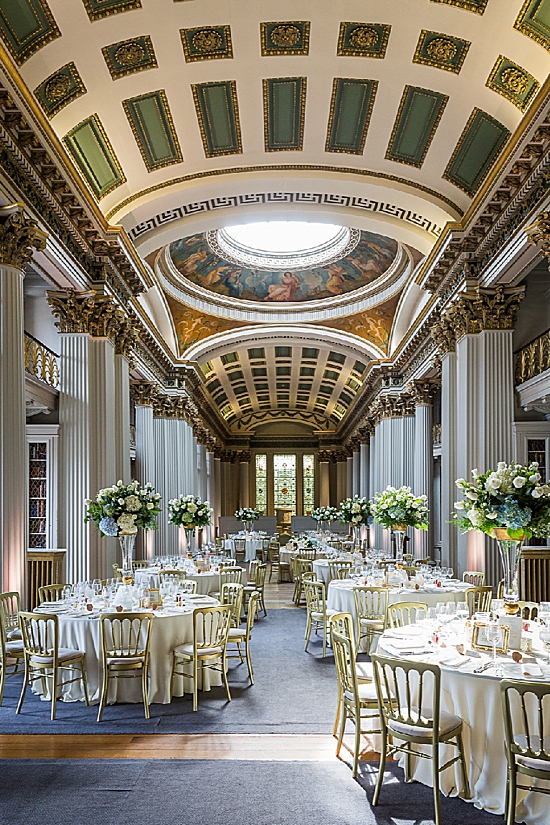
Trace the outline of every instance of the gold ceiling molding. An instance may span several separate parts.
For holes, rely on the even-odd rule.
[[[38,228],[35,222],[26,216],[24,210],[24,205],[19,203],[0,206],[0,263],[9,266],[23,270],[27,262],[31,260],[35,249],[39,251],[46,247],[47,234]]]
[[[464,210],[448,197],[424,185],[400,176],[358,168],[327,165],[303,164],[271,164],[226,168],[206,171],[174,178],[146,188],[126,198],[114,207],[106,214],[105,218],[108,222],[119,212],[131,203],[140,198],[161,190],[195,180],[199,180],[226,175],[246,174],[257,172],[287,171],[291,174],[297,171],[317,171],[330,173],[356,175],[369,178],[391,181],[420,191],[444,203],[460,216],[464,215]]]

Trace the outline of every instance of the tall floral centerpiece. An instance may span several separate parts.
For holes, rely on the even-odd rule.
[[[255,508],[249,508],[247,507],[238,509],[235,513],[235,518],[239,521],[243,522],[245,526],[245,530],[250,533],[252,529],[253,522],[258,520],[260,517],[260,512]]]
[[[550,485],[542,483],[541,475],[536,462],[524,466],[514,463],[498,462],[497,469],[481,474],[474,468],[471,482],[459,478],[456,483],[464,499],[455,503],[454,522],[464,531],[476,530],[496,539],[502,561],[504,573],[504,598],[506,611],[511,614],[517,612],[519,596],[518,587],[518,572],[522,543],[531,536],[546,537],[550,532]]]
[[[376,522],[393,533],[395,537],[396,547],[396,562],[403,563],[403,548],[406,531],[409,526],[417,529],[428,530],[428,523],[429,513],[426,495],[417,496],[412,493],[410,487],[404,486],[397,489],[388,485],[384,491],[375,493],[373,508],[373,517]]]
[[[177,498],[169,500],[168,507],[169,516],[168,521],[176,526],[185,528],[188,552],[193,552],[194,547],[195,529],[210,525],[212,511],[208,501],[203,501],[198,497],[191,495],[185,496],[182,494]]]
[[[157,529],[157,515],[160,510],[160,494],[156,493],[152,484],[148,483],[142,488],[138,481],[132,481],[128,486],[119,480],[116,485],[100,490],[94,500],[86,499],[87,511],[85,522],[93,521],[104,536],[118,537],[121,546],[123,580],[125,584],[131,583],[133,576],[132,560],[136,535],[139,527],[145,530]]]
[[[323,524],[327,525],[338,519],[338,509],[330,506],[323,506],[325,507],[320,507],[312,511],[311,517],[318,522],[318,530],[322,532]]]
[[[354,543],[355,547],[360,547],[360,528],[364,525],[368,525],[370,520],[372,508],[372,504],[370,500],[364,497],[360,497],[356,495],[341,502],[338,514],[338,518],[340,522],[349,524],[353,529]]]

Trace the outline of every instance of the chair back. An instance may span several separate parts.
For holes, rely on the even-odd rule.
[[[241,584],[242,580],[243,568],[239,567],[226,567],[219,570],[219,592],[221,593],[222,588],[224,583],[232,582]]]
[[[519,615],[524,619],[528,620],[532,620],[538,617],[539,608],[539,604],[537,602],[529,601],[521,601],[521,599],[518,603],[519,609]]]
[[[117,579],[122,579],[122,570],[118,564],[119,563],[113,563],[112,566],[114,573],[114,577]]]
[[[475,587],[480,587],[485,586],[486,575],[484,572],[474,571],[465,571],[463,574],[463,582],[470,584]]]
[[[243,585],[235,582],[225,582],[222,586],[220,593],[220,600],[222,605],[230,605],[231,609],[232,619],[237,627],[240,625],[241,621],[243,594],[244,589]]]
[[[255,585],[256,589],[260,591],[264,588],[265,584],[265,580],[267,571],[267,564],[263,563],[256,568]]]
[[[59,631],[57,615],[44,614],[20,611],[19,616],[19,625],[21,630],[23,647],[27,655],[36,656],[54,657],[54,664],[57,657],[57,652],[59,644]]]
[[[19,629],[19,624],[18,617],[20,609],[20,597],[18,591],[9,591],[0,593],[0,607],[3,613],[4,623],[4,631],[7,637],[10,632]]]
[[[323,582],[309,580],[307,579],[303,579],[303,583],[306,599],[307,611],[325,614],[326,610],[326,604],[325,587]]]
[[[315,560],[316,556],[316,552],[315,548],[301,548],[299,551],[299,556],[303,559],[307,559],[311,561]]]
[[[298,556],[294,558],[295,566],[294,564],[295,577],[301,577],[305,573],[313,572],[313,564],[312,560]]]
[[[197,590],[197,580],[188,579],[190,580],[185,579],[184,581],[180,580],[179,587],[179,592],[183,594],[183,593],[192,594],[196,594]]]
[[[497,593],[496,597],[498,600],[502,600],[504,598],[504,594],[505,580],[501,579],[498,584],[497,589]]]
[[[132,570],[147,568],[149,565],[147,560],[133,560],[132,563]]]
[[[280,564],[280,549],[278,544],[270,544],[268,550],[268,559],[271,564]]]
[[[488,612],[490,609],[490,605],[492,598],[492,588],[489,586],[481,586],[469,588],[465,591],[465,599],[468,604],[470,617],[477,612]]]
[[[392,722],[402,725],[411,725],[424,729],[431,729],[434,742],[438,739],[440,711],[440,669],[437,665],[385,656],[373,653],[371,657],[373,664],[374,678],[380,713],[392,729],[393,734]]]
[[[413,558],[413,554],[411,553],[403,553],[403,558],[405,565],[409,565],[412,566]]]
[[[153,621],[153,615],[149,613],[113,613],[111,614],[102,614],[100,618],[100,635],[102,652],[104,661],[110,658],[127,659],[142,658],[147,661],[149,651],[150,639]]]
[[[256,572],[261,563],[259,559],[254,560],[250,561],[249,565],[248,574],[248,582],[256,582]]]
[[[340,560],[333,561],[329,561],[328,567],[329,569],[329,576],[330,580],[335,579],[349,578],[350,570],[352,565],[352,561]],[[343,573],[343,575],[339,574]]]
[[[195,609],[193,614],[194,624],[194,635],[193,639],[194,653],[204,648],[221,647],[226,645],[231,622],[232,611],[231,604],[212,607]]]
[[[240,538],[236,538],[233,540],[234,544],[234,549],[235,559],[239,559],[239,558],[244,560],[246,555],[246,539]]]
[[[355,662],[355,653],[353,643],[351,639],[333,629],[331,635],[331,643],[333,650],[335,661],[338,680],[342,695],[348,699],[352,698],[357,706],[359,703],[359,698],[358,683]]]
[[[550,764],[550,683],[520,681],[504,678],[500,683],[505,733],[505,745],[509,764],[512,764],[516,756],[524,758],[540,760]],[[544,778],[548,778],[548,769],[546,769]]]
[[[159,582],[172,579],[176,580],[178,582],[186,580],[186,572],[182,570],[174,569],[162,569],[158,574]]]
[[[351,614],[346,612],[341,612],[331,615],[329,620],[330,624],[331,634],[334,632],[339,634],[349,639],[354,647],[355,641],[353,618]]]
[[[389,626],[393,628],[406,626],[414,623],[418,609],[424,609],[427,617],[428,606],[424,603],[416,602],[402,602],[391,604],[388,609]]]
[[[357,616],[361,619],[376,620],[386,623],[387,619],[388,601],[388,589],[381,587],[360,586],[353,589],[356,607]]]
[[[38,587],[39,602],[45,602],[49,601],[53,602],[61,600],[63,591],[67,584],[51,584]]]
[[[246,638],[249,639],[254,623],[255,619],[258,609],[258,602],[260,595],[258,591],[253,591],[249,597],[248,606],[248,610],[246,624]]]

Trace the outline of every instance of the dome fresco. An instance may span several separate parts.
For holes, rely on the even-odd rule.
[[[396,256],[398,249],[397,241],[383,235],[362,231],[359,242],[352,252],[341,259],[323,266],[316,266],[300,271],[260,271],[233,264],[217,256],[210,247],[203,233],[180,239],[170,245],[171,260],[179,273],[197,286],[226,297],[257,302],[304,302],[334,297],[360,288],[375,281],[388,270]]]

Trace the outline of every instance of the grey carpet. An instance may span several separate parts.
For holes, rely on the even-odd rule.
[[[382,804],[373,809],[370,804],[377,766],[366,763],[357,782],[352,781],[348,766],[339,762],[284,762],[144,760],[0,760],[0,825],[137,825],[283,825],[433,825],[432,790],[419,784],[405,785],[402,780],[402,771],[393,765],[386,785]],[[443,825],[502,825],[503,818],[483,812],[456,798],[442,799]]]
[[[14,714],[23,680],[18,676],[8,676],[4,700],[0,710],[0,733],[66,734],[113,733],[143,734],[152,733],[331,733],[337,701],[337,689],[334,662],[331,652],[323,660],[321,640],[313,639],[308,653],[304,653],[305,610],[280,609],[271,611],[255,625],[251,643],[251,653],[254,667],[255,685],[251,687],[246,666],[234,659],[229,662],[229,681],[233,702],[227,704],[224,687],[218,687],[199,695],[199,712],[192,712],[192,696],[174,698],[170,705],[153,704],[150,708],[151,720],[145,720],[141,704],[118,704],[106,707],[101,724],[96,723],[97,707],[87,707],[82,703],[58,703],[57,718],[53,724],[49,718],[50,706],[28,691],[21,714]]]

